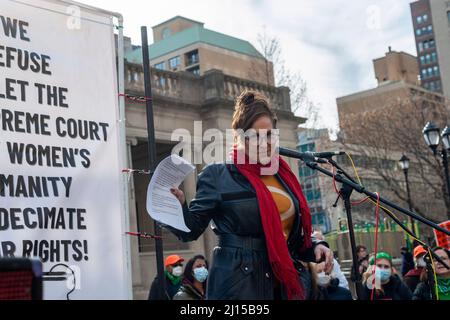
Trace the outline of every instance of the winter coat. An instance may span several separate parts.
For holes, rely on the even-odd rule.
[[[207,294],[207,299],[214,300],[274,300],[274,276],[269,262],[264,234],[256,192],[250,183],[237,169],[233,164],[220,163],[207,166],[199,176],[196,195],[189,206],[183,205],[184,220],[191,232],[180,231],[166,226],[183,241],[193,241],[198,239],[212,221],[212,227],[219,239],[218,246],[214,249],[212,264],[209,271]],[[314,246],[320,243],[313,238],[313,246],[302,251],[303,239],[298,201],[283,181],[276,175],[280,182],[293,199],[296,212],[296,216],[293,227],[287,242],[288,248],[295,266],[300,274],[299,278],[309,295],[311,286],[309,274],[300,262],[315,262]],[[283,289],[282,299],[287,298]]]

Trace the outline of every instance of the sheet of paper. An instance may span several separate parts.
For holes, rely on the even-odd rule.
[[[176,197],[170,192],[170,188],[179,186],[190,173],[194,171],[195,167],[184,159],[174,154],[162,160],[157,167],[149,184],[147,192],[147,211],[153,219],[161,223],[165,224],[182,231],[190,232],[190,229],[186,226],[183,215],[182,206]]]

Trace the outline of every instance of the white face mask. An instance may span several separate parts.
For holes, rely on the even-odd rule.
[[[193,270],[193,274],[195,279],[201,283],[202,283],[207,280],[208,274],[208,270],[205,268],[207,267],[201,267]]]
[[[331,280],[331,279],[330,275],[325,274],[325,272],[322,272],[317,274],[317,281],[318,286],[320,286],[324,287],[329,285]]]
[[[178,267],[174,267],[172,271],[172,275],[176,277],[180,277],[183,273],[183,268],[180,266],[176,266]]]
[[[419,267],[426,267],[426,263],[423,257],[419,257],[421,258],[418,258],[416,262],[418,268]]]
[[[383,269],[376,267],[375,273],[375,277],[381,281],[381,282],[385,282],[389,280],[392,274],[392,273],[391,269]]]

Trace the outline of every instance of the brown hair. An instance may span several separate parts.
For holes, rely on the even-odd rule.
[[[255,91],[246,90],[236,99],[235,110],[233,115],[232,124],[232,128],[236,130],[239,129],[246,131],[251,128],[253,124],[259,117],[264,116],[268,116],[272,121],[274,129],[276,128],[277,120],[276,114],[274,112],[270,107],[267,97],[260,93]]]

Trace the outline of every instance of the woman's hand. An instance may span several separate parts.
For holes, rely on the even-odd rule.
[[[171,193],[178,199],[182,206],[186,201],[186,200],[184,192],[179,189],[175,187],[174,187],[170,189]]]
[[[334,260],[332,251],[328,248],[322,244],[318,244],[314,249],[314,253],[316,258],[316,263],[319,263],[323,261],[325,262],[325,270],[323,270],[327,273],[329,273],[332,271],[333,267]]]

